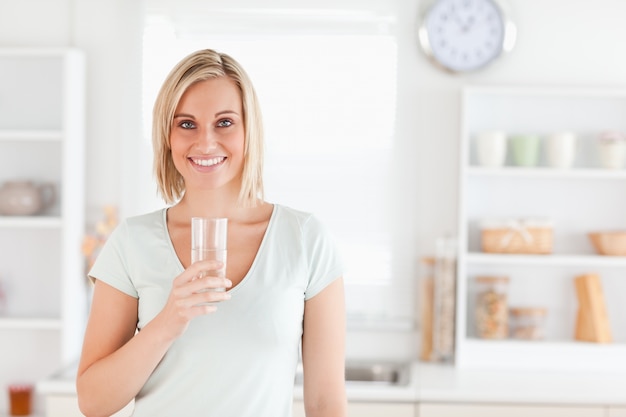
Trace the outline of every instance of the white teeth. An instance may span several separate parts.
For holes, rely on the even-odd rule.
[[[221,162],[226,158],[224,157],[214,157],[216,158],[206,159],[196,159],[192,158],[192,160],[195,164],[206,167],[215,165]]]

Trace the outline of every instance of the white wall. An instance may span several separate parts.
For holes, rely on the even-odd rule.
[[[26,0],[22,1],[0,0],[0,46],[67,46],[71,41],[72,34],[71,25],[72,18],[71,7],[71,0],[57,0],[53,1],[43,0]]]
[[[400,38],[399,111],[397,128],[399,175],[413,179],[413,186],[407,189],[400,180],[398,192],[402,194],[404,203],[398,206],[398,218],[409,222],[400,240],[409,243],[406,247],[406,258],[434,251],[433,239],[444,232],[456,230],[457,148],[459,125],[460,87],[470,84],[551,85],[568,86],[626,86],[626,56],[623,52],[622,40],[626,38],[626,25],[622,19],[626,14],[626,2],[619,0],[510,0],[518,30],[518,42],[512,53],[491,67],[476,74],[457,76],[445,74],[433,67],[417,49],[414,17],[419,9],[415,2],[401,0],[402,34]]]
[[[518,41],[514,51],[492,67],[475,74],[455,76],[441,72],[429,63],[417,46],[416,25],[418,10],[425,3],[417,0],[396,0],[399,34],[398,115],[396,129],[396,174],[395,178],[396,250],[395,273],[418,277],[418,258],[433,251],[435,237],[456,230],[457,150],[460,87],[470,84],[626,86],[626,57],[621,40],[626,39],[626,2],[622,0],[510,0],[518,30]],[[141,13],[139,0],[0,0],[0,46],[76,46],[85,49],[88,64],[87,155],[87,188],[88,220],[92,222],[99,219],[101,206],[107,204],[120,205],[122,216],[135,212],[133,178],[150,175],[145,166],[137,167],[132,156],[142,151],[137,144],[141,135],[140,79],[141,67]],[[333,7],[354,5],[354,0],[332,0]],[[311,7],[319,6],[319,2],[310,1]],[[284,6],[292,3],[274,0]]]
[[[87,113],[87,196],[88,220],[95,221],[103,218],[102,205],[115,204],[123,211],[132,192],[132,180],[128,178],[133,159],[128,156],[136,154],[142,133],[141,116],[141,66],[142,26],[141,1],[109,0],[74,0],[71,7],[73,34],[73,45],[84,50],[87,55],[87,78],[88,82]]]

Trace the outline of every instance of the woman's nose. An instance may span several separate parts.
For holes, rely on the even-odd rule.
[[[208,129],[201,132],[199,136],[198,143],[199,149],[206,153],[208,153],[216,149],[218,145],[216,138],[213,132],[209,129]]]

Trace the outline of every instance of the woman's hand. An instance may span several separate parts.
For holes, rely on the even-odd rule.
[[[174,339],[182,335],[187,328],[190,321],[195,317],[212,313],[218,309],[215,303],[230,299],[230,294],[224,291],[224,288],[229,288],[233,285],[229,279],[213,276],[204,276],[207,271],[213,271],[221,268],[221,262],[213,260],[195,262],[174,279],[166,305],[157,317],[161,321],[167,336]]]

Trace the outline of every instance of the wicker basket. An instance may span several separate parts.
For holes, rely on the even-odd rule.
[[[589,238],[597,253],[601,255],[614,256],[626,256],[626,231],[613,231],[611,232],[593,232],[588,234]]]
[[[483,252],[490,253],[525,254],[548,254],[552,253],[553,243],[553,228],[551,222],[546,220],[528,219],[521,219],[519,220],[493,221],[483,222],[481,229],[481,242]]]

